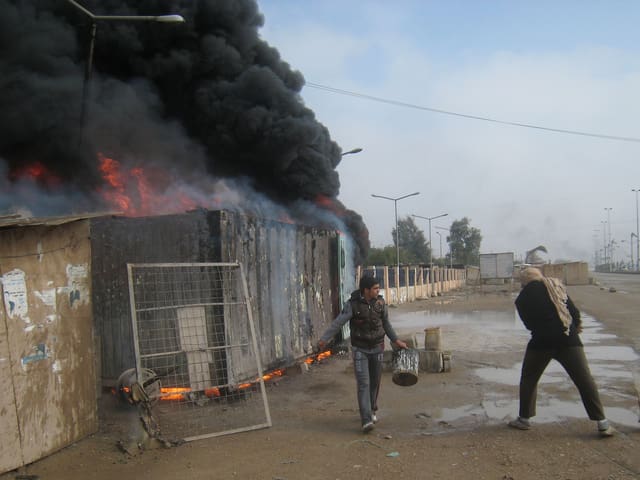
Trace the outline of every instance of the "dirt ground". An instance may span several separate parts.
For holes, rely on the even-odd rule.
[[[517,413],[517,385],[522,356],[528,337],[512,307],[516,292],[500,286],[482,290],[470,288],[391,309],[392,323],[401,335],[420,334],[428,326],[441,326],[443,349],[452,351],[452,367],[448,373],[420,373],[418,384],[408,388],[392,384],[390,371],[384,374],[380,397],[379,424],[367,435],[360,433],[353,374],[349,355],[337,355],[307,370],[293,368],[267,388],[273,428],[190,442],[173,448],[148,450],[134,458],[122,453],[114,446],[122,430],[115,400],[106,395],[101,411],[101,429],[98,433],[23,469],[0,476],[4,480],[21,475],[35,475],[41,479],[74,479],[152,478],[158,480],[181,478],[196,479],[231,478],[280,480],[311,479],[331,480],[408,478],[413,479],[625,479],[640,478],[640,428],[633,372],[638,366],[640,290],[617,288],[613,293],[604,285],[571,287],[570,294],[583,312],[595,318],[587,321],[583,341],[608,414],[618,432],[615,437],[603,439],[597,436],[594,423],[587,419],[575,388],[560,369],[554,368],[541,382],[538,398],[538,414],[530,431],[510,430],[505,423]]]

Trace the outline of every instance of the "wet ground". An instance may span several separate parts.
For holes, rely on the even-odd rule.
[[[435,423],[446,422],[450,427],[460,422],[467,425],[471,416],[484,422],[504,422],[518,411],[518,402],[511,391],[505,394],[503,386],[518,387],[522,361],[510,362],[502,358],[501,353],[521,353],[529,338],[513,306],[502,310],[479,310],[464,312],[423,311],[402,313],[394,316],[394,326],[400,334],[413,334],[419,339],[424,338],[424,330],[440,326],[442,349],[454,352],[453,362],[455,366],[455,355],[462,355],[471,365],[479,364],[469,371],[483,383],[482,399],[474,399],[474,404],[466,404],[441,410],[432,417]],[[587,314],[583,314],[584,331],[581,336],[592,373],[599,387],[603,401],[607,407],[607,415],[614,424],[636,427],[638,420],[638,401],[635,384],[640,357],[632,347],[620,344],[620,339],[614,334],[606,333],[601,322]],[[569,418],[583,418],[585,414],[579,403],[577,392],[563,368],[553,360],[540,380],[538,395],[538,413],[535,419],[536,423],[550,423]],[[472,360],[473,353],[480,354],[485,360]]]
[[[123,429],[115,408],[103,408],[100,432],[20,471],[0,475],[0,480],[13,479],[17,473],[37,476],[41,479],[108,480],[125,476],[159,480],[229,478],[284,480],[303,479],[339,480],[409,478],[460,480],[598,479],[616,480],[640,478],[640,431],[638,401],[634,380],[639,365],[640,331],[640,287],[637,276],[629,287],[621,279],[612,293],[604,278],[601,286],[570,287],[570,294],[584,314],[585,331],[582,337],[594,377],[599,386],[606,412],[619,433],[611,439],[598,438],[594,423],[587,419],[576,389],[561,368],[552,362],[539,384],[538,411],[532,430],[524,432],[508,428],[505,423],[517,414],[520,367],[528,336],[513,308],[514,291],[479,292],[468,288],[443,297],[406,304],[391,310],[391,320],[399,333],[424,338],[424,328],[440,327],[442,348],[452,352],[450,373],[420,373],[418,383],[408,388],[392,384],[390,372],[384,374],[380,397],[379,423],[368,436],[360,432],[352,365],[349,355],[336,356],[307,370],[293,368],[267,388],[273,424],[271,428],[191,442],[171,449],[149,450],[136,457],[127,456],[114,447]]]

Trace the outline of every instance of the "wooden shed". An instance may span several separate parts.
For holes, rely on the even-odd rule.
[[[0,217],[0,277],[2,288],[0,311],[0,429],[2,437],[0,452],[0,473],[31,463],[96,431],[98,426],[96,358],[93,330],[91,290],[91,250],[89,237],[90,215],[36,219]]]

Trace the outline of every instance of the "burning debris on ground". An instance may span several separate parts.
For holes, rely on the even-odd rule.
[[[180,438],[167,439],[161,431],[161,426],[155,413],[162,409],[162,403],[182,404],[194,409],[201,409],[208,416],[213,414],[206,409],[217,405],[223,407],[223,415],[229,414],[225,407],[241,402],[250,403],[252,394],[257,392],[261,380],[267,385],[274,387],[278,385],[278,381],[290,373],[295,373],[296,369],[288,368],[270,370],[260,378],[239,384],[216,387],[195,391],[188,387],[162,387],[162,378],[149,369],[143,369],[142,383],[138,381],[135,369],[128,369],[121,374],[117,384],[111,391],[117,402],[116,408],[125,412],[120,421],[125,423],[123,430],[123,437],[116,442],[117,449],[130,456],[136,456],[147,450],[158,448],[168,448],[182,444],[184,440]],[[307,370],[313,365],[320,364],[332,356],[332,351],[326,350],[309,356],[300,362]]]
[[[257,33],[265,21],[254,0],[201,0],[194,2],[167,0],[121,0],[107,3],[83,0],[81,6],[98,15],[146,15],[181,14],[186,20],[180,24],[155,24],[151,22],[98,22],[85,125],[79,124],[91,20],[70,3],[53,0],[0,0],[3,15],[0,19],[0,72],[0,213],[23,208],[38,216],[93,210],[118,209],[131,216],[182,212],[195,207],[236,209],[268,218],[291,218],[294,222],[328,224],[351,233],[362,256],[369,248],[368,232],[360,216],[338,202],[339,182],[336,168],[341,158],[341,150],[299,95],[305,81],[301,73],[292,69]]]
[[[200,406],[212,399],[230,398],[247,389],[256,388],[259,378],[251,382],[245,382],[235,386],[218,387],[210,388],[200,391],[193,391],[188,387],[163,387],[161,378],[154,372],[144,368],[145,376],[142,383],[137,382],[135,369],[129,369],[122,373],[117,383],[117,387],[111,388],[111,393],[117,397],[122,403],[134,405],[140,402],[135,397],[135,384],[142,388],[151,406],[159,401],[179,401],[190,402]],[[306,365],[318,364],[335,354],[330,349],[309,356],[301,362]],[[277,385],[277,380],[288,373],[289,368],[281,368],[272,370],[262,375],[262,380],[266,383],[272,382]]]

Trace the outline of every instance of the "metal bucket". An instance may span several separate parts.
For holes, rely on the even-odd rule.
[[[399,386],[411,386],[417,383],[418,379],[419,361],[419,352],[414,349],[401,349],[393,353],[393,368],[392,381]]]
[[[424,330],[425,334],[425,350],[430,351],[441,351],[441,331],[440,327],[434,327],[432,328],[427,328]]]

